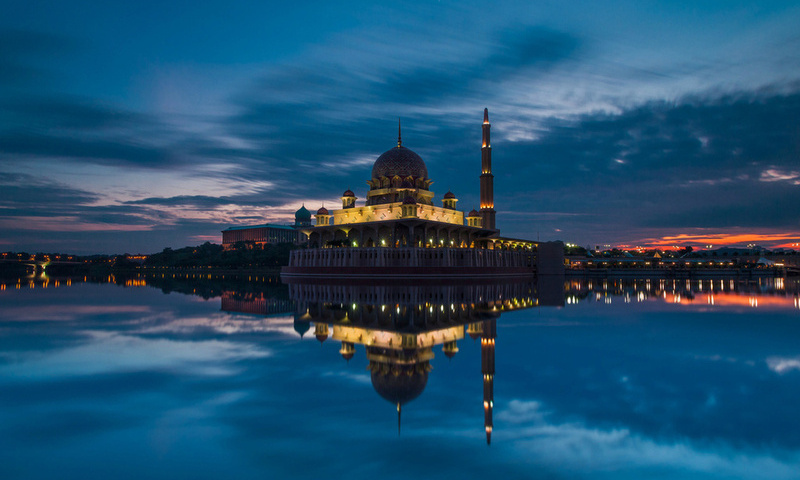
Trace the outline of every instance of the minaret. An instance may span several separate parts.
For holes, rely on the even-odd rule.
[[[480,177],[480,214],[482,218],[482,228],[495,230],[495,214],[493,198],[493,178],[491,165],[490,125],[488,117],[488,108],[484,109],[484,119],[482,127],[482,146],[481,151],[482,173]]]
[[[483,400],[485,416],[485,426],[487,445],[491,443],[491,437],[493,425],[492,413],[493,409],[493,379],[495,371],[495,348],[496,326],[496,318],[483,321],[481,340],[481,367],[483,375],[483,381],[484,391]]]

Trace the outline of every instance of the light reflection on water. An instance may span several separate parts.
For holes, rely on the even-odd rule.
[[[274,475],[308,478],[347,472],[350,477],[465,476],[616,478],[800,478],[800,421],[793,405],[800,392],[800,308],[796,280],[570,279],[561,286],[526,284],[429,285],[281,284],[274,277],[252,276],[245,283],[207,275],[0,280],[0,478],[259,477]]]

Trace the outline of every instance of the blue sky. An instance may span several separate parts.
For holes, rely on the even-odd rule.
[[[394,144],[397,117],[403,117],[404,143],[425,159],[438,200],[450,188],[465,211],[477,206],[482,109],[488,106],[492,120],[497,221],[503,235],[585,244],[666,245],[755,242],[770,246],[800,241],[800,34],[800,7],[794,2],[470,2],[330,3],[218,2],[68,2],[4,2],[0,24],[0,250],[134,253],[220,240],[219,231],[230,225],[290,221],[298,206],[336,205],[343,190],[351,188],[363,200],[372,161]]]

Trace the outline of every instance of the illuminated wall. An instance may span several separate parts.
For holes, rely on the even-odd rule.
[[[388,220],[401,219],[402,215],[401,202],[393,203],[333,210],[333,224],[336,225]],[[418,218],[428,220],[459,225],[464,225],[464,213],[460,211],[422,204],[418,204],[417,213]]]

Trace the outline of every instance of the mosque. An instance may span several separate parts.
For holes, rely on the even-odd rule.
[[[418,154],[403,145],[399,125],[397,145],[379,156],[373,165],[364,206],[357,206],[355,193],[348,189],[341,195],[342,208],[330,211],[324,207],[317,210],[315,227],[304,229],[310,247],[342,246],[369,247],[387,246],[392,247],[474,247],[490,243],[489,239],[497,236],[493,203],[493,177],[491,170],[490,126],[487,108],[484,112],[480,211],[473,210],[467,214],[458,210],[456,195],[449,191],[442,197],[442,207],[434,205],[434,193],[429,189],[434,182],[429,177],[425,162]]]
[[[435,356],[434,348],[438,346],[448,359],[453,359],[459,350],[458,344],[467,336],[474,340],[480,339],[481,375],[475,377],[482,381],[483,424],[487,444],[491,443],[493,424],[496,324],[502,313],[535,307],[540,304],[533,284],[526,281],[511,281],[480,284],[420,285],[391,285],[383,284],[355,285],[351,283],[327,284],[306,283],[289,285],[289,295],[296,303],[293,327],[301,336],[312,328],[317,341],[324,342],[329,339],[340,343],[339,353],[348,362],[357,355],[356,345],[363,347],[372,385],[376,393],[396,408],[399,434],[402,408],[424,393]]]
[[[289,265],[281,270],[284,278],[309,276],[434,275],[446,276],[532,276],[537,266],[537,253],[541,256],[541,246],[538,242],[501,237],[496,225],[489,114],[485,108],[482,129],[480,192],[480,209],[465,214],[457,208],[458,197],[449,191],[443,195],[440,206],[436,206],[426,164],[418,154],[403,145],[399,124],[397,145],[379,156],[373,166],[364,205],[358,205],[355,193],[348,188],[341,196],[342,208],[330,210],[322,206],[315,214],[315,224],[311,225],[310,212],[303,206],[296,214],[295,228],[308,248],[293,251]],[[560,243],[551,249],[556,254],[556,263],[564,261],[558,252],[563,248]]]

